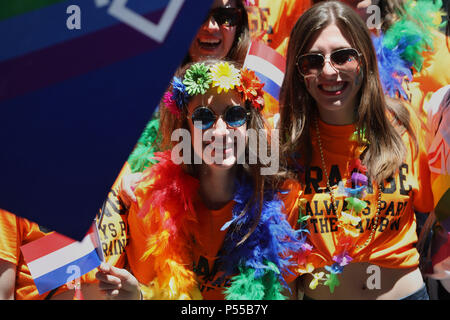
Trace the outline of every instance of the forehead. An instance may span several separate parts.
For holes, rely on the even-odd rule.
[[[188,105],[188,111],[191,112],[200,106],[205,106],[209,107],[215,111],[219,113],[223,110],[230,105],[242,105],[242,100],[240,94],[234,90],[230,90],[227,92],[222,91],[220,95],[217,92],[217,88],[211,88],[203,95],[197,95],[192,97]]]
[[[308,52],[330,52],[338,49],[352,47],[351,43],[349,42],[336,24],[331,24],[319,31],[311,40],[308,46]]]

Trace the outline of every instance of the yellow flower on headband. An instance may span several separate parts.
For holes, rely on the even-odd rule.
[[[217,92],[220,93],[223,91],[228,92],[228,90],[232,89],[240,84],[240,74],[239,70],[232,65],[226,62],[222,62],[214,65],[210,68],[211,78],[213,83],[212,86],[214,87],[218,87]]]

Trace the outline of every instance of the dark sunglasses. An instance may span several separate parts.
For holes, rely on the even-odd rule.
[[[205,130],[211,128],[216,122],[219,116],[214,113],[211,109],[205,106],[200,106],[194,110],[190,117],[195,127],[199,129]],[[230,127],[235,128],[239,127],[243,125],[247,122],[250,112],[243,107],[239,105],[233,105],[227,107],[225,111],[221,116],[225,123]]]
[[[204,23],[209,20],[212,16],[216,22],[220,25],[229,26],[227,27],[235,26],[239,24],[241,19],[241,9],[239,8],[225,7],[218,7],[209,11],[209,13],[203,23]]]
[[[332,66],[335,70],[349,73],[354,71],[358,69],[360,62],[360,58],[361,54],[357,50],[353,48],[347,48],[343,49],[339,49],[332,52],[329,56],[325,56],[320,53],[310,53],[304,54],[298,57],[296,63],[298,70],[301,75],[306,76],[312,75],[319,76],[321,73],[326,62],[329,61]]]

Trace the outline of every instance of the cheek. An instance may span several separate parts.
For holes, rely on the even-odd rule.
[[[229,28],[223,28],[223,41],[225,54],[226,56],[231,49],[234,41],[234,40],[236,32],[236,27],[233,27]]]
[[[203,134],[202,130],[194,128],[195,127],[191,124],[189,125],[191,140],[191,145],[195,153],[199,156],[201,156],[203,152],[203,142],[202,140]]]
[[[311,76],[304,78],[305,86],[307,90],[310,94],[314,96],[314,90],[313,90],[316,85],[316,79],[318,78]]]

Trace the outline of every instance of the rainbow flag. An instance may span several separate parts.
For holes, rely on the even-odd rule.
[[[177,67],[183,59],[196,32],[204,19],[212,1],[175,0],[128,1],[124,0],[1,0],[0,5],[0,38],[2,42],[0,53],[0,138],[2,142],[0,165],[2,169],[0,191],[0,207],[78,240],[84,236],[120,170],[152,114]]]

